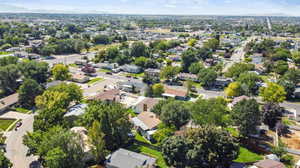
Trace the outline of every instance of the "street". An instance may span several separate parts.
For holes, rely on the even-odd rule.
[[[14,130],[10,132],[8,137],[6,141],[7,145],[6,149],[7,151],[6,156],[10,159],[13,164],[13,168],[28,168],[33,165],[37,164],[37,159],[39,158],[32,156],[26,156],[28,148],[24,145],[23,144],[23,137],[29,130],[29,132],[33,130],[33,124],[34,116],[35,115],[31,114],[30,115],[26,115],[28,116],[22,120],[22,126],[16,131]]]

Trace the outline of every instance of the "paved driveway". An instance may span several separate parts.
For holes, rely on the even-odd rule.
[[[6,149],[7,151],[6,156],[10,159],[13,164],[13,168],[29,168],[31,164],[36,164],[37,158],[37,157],[30,156],[26,156],[28,148],[24,145],[23,144],[23,137],[29,130],[29,132],[33,130],[33,121],[34,119],[33,114],[31,114],[24,118],[23,119],[23,124],[19,129],[18,131],[14,131],[14,130],[10,133],[6,141],[7,145]]]
[[[0,118],[9,118],[20,119],[24,120],[22,119],[28,118],[29,114],[26,114],[13,111],[10,111],[5,113],[1,115],[0,114]]]

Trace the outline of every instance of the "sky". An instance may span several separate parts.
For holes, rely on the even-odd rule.
[[[188,15],[269,15],[273,14],[278,15],[300,16],[300,0],[0,0],[0,12],[55,12],[59,13],[61,12],[84,13],[102,13],[125,14],[165,14]]]

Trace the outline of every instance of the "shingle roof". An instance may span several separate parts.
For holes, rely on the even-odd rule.
[[[114,101],[119,102],[120,100],[120,90],[116,89],[112,89],[112,90],[105,91],[101,93],[100,93],[97,95],[90,98],[91,99],[93,99],[105,101],[109,100],[110,101]]]
[[[141,113],[137,116],[138,117],[133,118],[133,120],[135,124],[136,125],[140,127],[144,130],[150,130],[154,128],[161,123],[161,122],[154,113],[150,112],[143,112]]]
[[[150,111],[159,101],[159,99],[151,98],[146,98],[140,102],[136,105],[136,108],[141,111],[144,111],[144,107],[146,104],[147,108],[147,111]]]
[[[276,161],[268,159],[264,160],[262,160],[254,164],[256,167],[261,168],[285,168],[285,165],[283,163]]]
[[[156,161],[156,159],[148,156],[137,153],[127,150],[121,148],[119,149],[113,153],[107,161],[107,167],[110,168],[134,168],[138,167],[149,168],[153,167]]]
[[[185,90],[172,89],[167,87],[165,87],[165,94],[178,96],[181,97],[186,97],[188,92]]]

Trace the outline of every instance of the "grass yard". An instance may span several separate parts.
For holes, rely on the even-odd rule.
[[[168,168],[168,166],[166,164],[160,151],[154,149],[150,147],[152,145],[142,145],[135,143],[134,144],[128,147],[127,149],[131,151],[133,151],[139,153],[140,153],[153,157],[157,159],[157,165],[161,168]]]
[[[17,112],[26,114],[30,113],[30,110],[24,109],[26,108],[22,108],[18,107],[20,108],[15,108],[15,112],[16,110]]]
[[[235,162],[242,163],[249,163],[258,161],[263,159],[263,156],[252,152],[247,149],[243,147],[240,147],[240,153],[238,157],[235,161]]]
[[[105,69],[99,69],[98,72],[105,72],[103,73],[109,72],[113,72],[111,70]]]
[[[13,119],[0,119],[0,130],[4,131],[12,124],[17,120]]]
[[[140,78],[141,76],[141,79],[144,75],[144,73],[135,74],[133,73],[123,73],[122,76],[128,76]]]
[[[87,84],[91,85],[92,84],[93,84],[97,82],[103,81],[105,79],[101,78],[93,78],[95,79],[91,79]]]
[[[0,55],[7,55],[11,54],[11,52],[1,51],[0,50]]]

